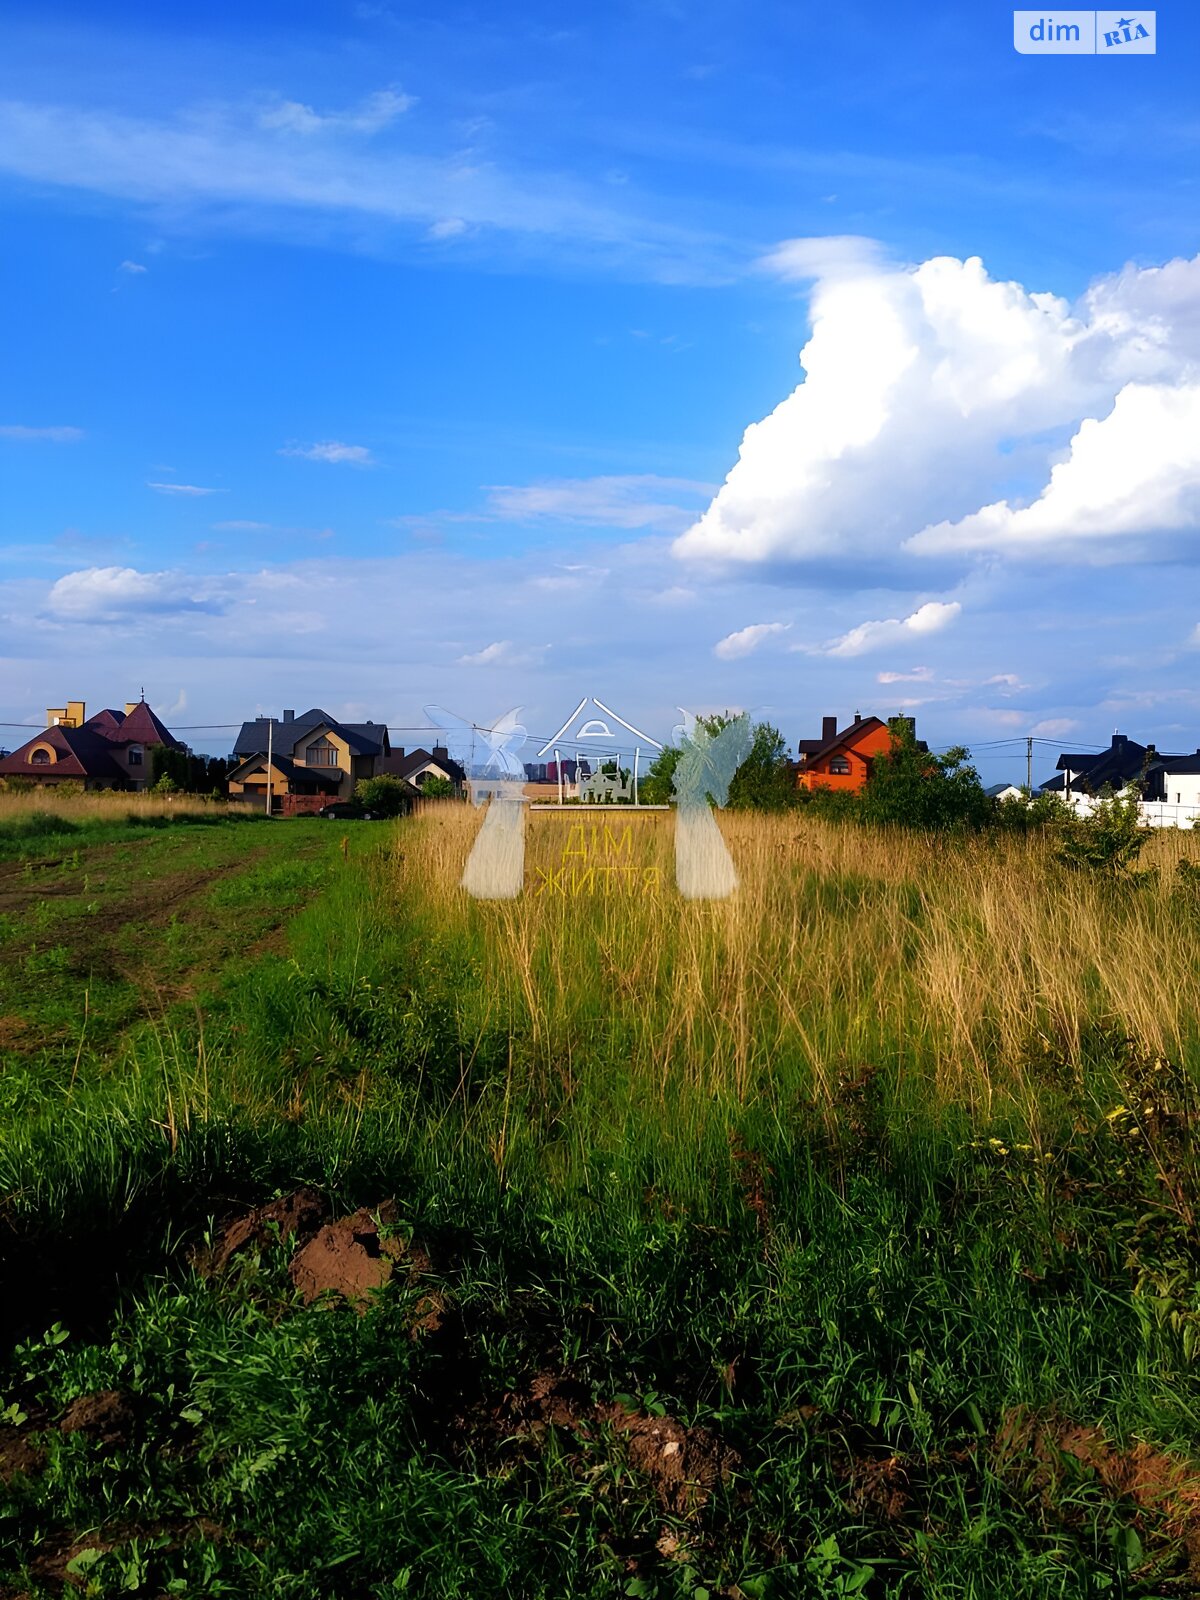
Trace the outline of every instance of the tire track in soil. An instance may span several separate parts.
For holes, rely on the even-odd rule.
[[[131,926],[147,937],[171,923],[184,910],[184,923],[201,921],[204,908],[196,903],[220,881],[250,870],[272,856],[271,847],[257,846],[231,860],[129,884],[113,903],[88,916],[61,922],[49,937],[67,951],[72,973],[78,978],[127,983],[141,996],[141,1017],[163,1012],[174,1001],[195,996],[198,980],[215,978],[231,952],[223,952],[219,961],[174,978],[155,974],[149,961],[139,963],[117,948],[117,937]],[[51,898],[82,900],[85,893],[77,882],[51,886],[28,881],[19,896],[7,887],[6,880],[23,873],[24,862],[14,871],[0,871],[0,913],[13,914]],[[45,1032],[30,1025],[27,1031],[14,1025],[26,1019],[7,1017],[3,1048],[24,1054],[52,1042]],[[288,921],[285,917],[265,928],[256,926],[253,939],[245,941],[240,954],[266,953]],[[129,847],[124,842],[101,846],[80,858],[80,873],[94,874],[104,857]],[[326,840],[312,837],[287,854],[289,860],[305,859],[319,852]],[[230,926],[231,942],[236,942],[236,924]]]

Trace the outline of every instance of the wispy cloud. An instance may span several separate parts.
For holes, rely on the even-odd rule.
[[[369,95],[356,106],[346,111],[320,113],[307,104],[292,100],[280,100],[261,113],[258,120],[260,127],[308,136],[320,133],[342,131],[370,135],[379,132],[417,104],[416,97],[388,88]]]
[[[544,522],[677,532],[693,519],[695,511],[675,502],[680,498],[694,500],[709,497],[714,486],[693,480],[645,474],[552,480],[522,486],[504,485],[488,486],[488,506],[495,517],[516,522]]]
[[[36,442],[74,442],[84,437],[84,431],[80,428],[68,426],[57,426],[41,427],[11,424],[12,425],[0,425],[0,437],[19,441]]]
[[[831,280],[879,270],[884,256],[883,246],[876,239],[856,235],[826,235],[785,240],[754,263],[760,269],[788,281]]]
[[[191,497],[201,497],[225,491],[216,488],[185,484],[166,483],[157,481],[148,481],[146,486],[161,494]]]
[[[877,674],[876,681],[881,684],[890,684],[910,682],[932,682],[934,675],[931,668],[923,667],[917,667],[908,672],[890,671],[882,671]]]
[[[343,217],[353,224],[353,246],[362,248],[362,219],[373,219],[383,227],[411,223],[423,233],[453,224],[521,238],[540,252],[566,254],[599,270],[615,261],[646,276],[677,282],[724,280],[748,252],[718,235],[665,220],[666,206],[644,199],[637,208],[626,192],[590,182],[565,174],[465,157],[449,138],[442,154],[412,151],[384,138],[364,149],[361,134],[384,131],[408,100],[394,91],[385,91],[350,113],[324,113],[297,101],[183,108],[175,118],[161,118],[14,100],[0,101],[0,171],[32,181],[115,197],[134,203],[203,213],[209,223],[236,227],[240,218],[260,232],[277,209]],[[327,226],[318,235],[328,245]]]
[[[127,274],[134,275],[146,274],[149,270],[146,266],[132,260],[126,259],[121,262],[118,270]]]
[[[376,464],[369,447],[345,443],[337,440],[319,441],[309,446],[289,445],[278,450],[280,455],[333,464],[345,464],[357,466],[368,466]]]

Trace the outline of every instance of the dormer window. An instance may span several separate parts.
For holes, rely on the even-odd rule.
[[[323,735],[308,745],[305,754],[305,764],[309,766],[332,768],[338,765],[338,748]]]
[[[42,765],[51,764],[55,759],[53,754],[47,747],[37,747],[31,753],[29,759],[31,764],[38,765]]]
[[[134,745],[128,748],[127,755],[127,764],[131,767],[143,765],[143,752],[142,747]]]

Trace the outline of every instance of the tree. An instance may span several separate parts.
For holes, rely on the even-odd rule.
[[[413,792],[411,787],[404,780],[389,774],[381,774],[374,777],[359,780],[355,787],[355,797],[364,808],[381,816],[396,816],[409,809]]]
[[[729,793],[729,808],[734,810],[777,811],[788,809],[796,803],[796,785],[787,745],[778,729],[766,722],[753,724],[753,742],[750,752],[731,781]],[[731,719],[721,718],[721,726]]]
[[[984,792],[976,769],[969,764],[969,749],[959,745],[937,755],[919,748],[909,720],[897,717],[890,725],[891,749],[875,758],[860,803],[860,815],[865,822],[932,830],[959,828],[977,829],[986,826],[995,816],[994,804]]]
[[[457,792],[456,786],[451,779],[435,774],[430,774],[419,787],[422,795],[427,798],[446,798],[453,797]]]
[[[675,770],[682,753],[681,747],[668,745],[663,748],[655,758],[648,770],[639,780],[639,799],[642,803],[656,805],[668,804],[672,797]]]
[[[784,739],[778,730],[768,722],[754,724],[752,748],[730,783],[728,804],[731,809],[767,811],[783,810],[796,802],[795,782]],[[680,746],[667,746],[657,756],[645,776],[639,782],[639,799],[648,804],[665,804],[672,798],[675,769],[683,752]],[[714,736],[736,719],[727,712],[699,717],[696,722]]]

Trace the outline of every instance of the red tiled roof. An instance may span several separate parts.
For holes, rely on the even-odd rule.
[[[160,744],[174,748],[183,748],[182,743],[176,740],[147,704],[142,700],[124,717],[117,740],[122,743],[138,742],[149,745]]]

